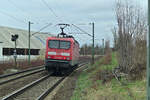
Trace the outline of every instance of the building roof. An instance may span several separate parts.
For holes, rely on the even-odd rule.
[[[12,40],[11,42],[11,38],[12,36],[10,35],[18,34],[19,36],[19,38],[17,40],[17,48],[28,48],[28,32],[27,30],[17,29],[13,28],[5,27],[0,26],[0,42],[2,42],[2,47],[5,48],[14,48],[15,44]],[[31,44],[31,49],[43,49],[45,48],[46,38],[52,36],[51,34],[45,33],[38,33],[32,36],[31,37],[31,42],[30,46]],[[34,32],[31,32],[32,35]]]

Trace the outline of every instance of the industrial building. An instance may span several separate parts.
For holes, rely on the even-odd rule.
[[[28,38],[29,40],[29,35],[27,30],[17,29],[13,28],[5,27],[0,26],[0,61],[12,59],[14,54],[15,42],[11,40],[12,36],[13,35],[18,34],[18,39],[16,41],[16,48],[17,58],[19,59],[23,58],[23,59],[28,57],[28,47],[29,43]],[[31,58],[33,58],[40,54],[39,53],[40,50],[44,50],[45,48],[46,38],[52,36],[51,34],[45,33],[37,33],[33,35],[32,34],[36,32],[31,32],[30,45],[31,51],[30,49]]]

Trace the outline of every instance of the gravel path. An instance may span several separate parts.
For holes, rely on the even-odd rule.
[[[46,71],[42,71],[44,72],[37,73],[31,76],[28,76],[14,81],[6,84],[0,85],[0,99],[12,92],[30,83],[42,77],[43,76],[44,76],[48,73]]]

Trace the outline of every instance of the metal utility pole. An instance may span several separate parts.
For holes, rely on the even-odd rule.
[[[147,100],[150,100],[150,47],[149,49],[150,45],[150,0],[148,0],[148,34],[147,47]]]
[[[19,36],[18,34],[14,34],[16,35],[12,35],[11,41],[14,41],[15,45],[15,48],[13,54],[15,62],[15,67],[17,67],[17,54],[16,45],[17,47],[16,42]]]
[[[16,43],[16,39],[15,42],[15,48],[14,52],[15,62],[15,68],[17,65],[17,56]]]
[[[3,48],[2,43],[4,43],[0,41],[0,57],[3,57],[3,63],[4,63],[3,50],[2,46]]]
[[[104,47],[105,49],[104,44],[104,39],[102,39],[102,53],[104,56]]]
[[[28,40],[29,38],[28,43],[29,43],[28,46],[28,63],[30,66],[30,54],[31,56],[30,51],[30,37],[31,39],[30,28],[31,24],[34,24],[29,21],[29,22],[28,26],[29,24],[28,30],[29,36]]]
[[[94,46],[94,21],[92,24],[92,37],[93,41],[92,50],[92,64],[94,64],[94,57],[95,53]]]

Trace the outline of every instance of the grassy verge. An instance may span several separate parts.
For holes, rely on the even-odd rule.
[[[76,88],[72,97],[71,100],[142,100],[146,99],[146,79],[145,79],[129,82],[128,81],[126,85],[122,85],[114,78],[113,78],[109,81],[105,83],[103,83],[100,77],[101,77],[101,73],[105,70],[111,71],[112,69],[113,68],[118,66],[117,60],[116,58],[116,54],[114,53],[113,52],[111,56],[108,56],[112,58],[107,64],[103,62],[107,62],[108,58],[106,57],[98,61],[92,66],[88,65],[89,67],[88,69],[82,72],[78,79],[77,83]]]

